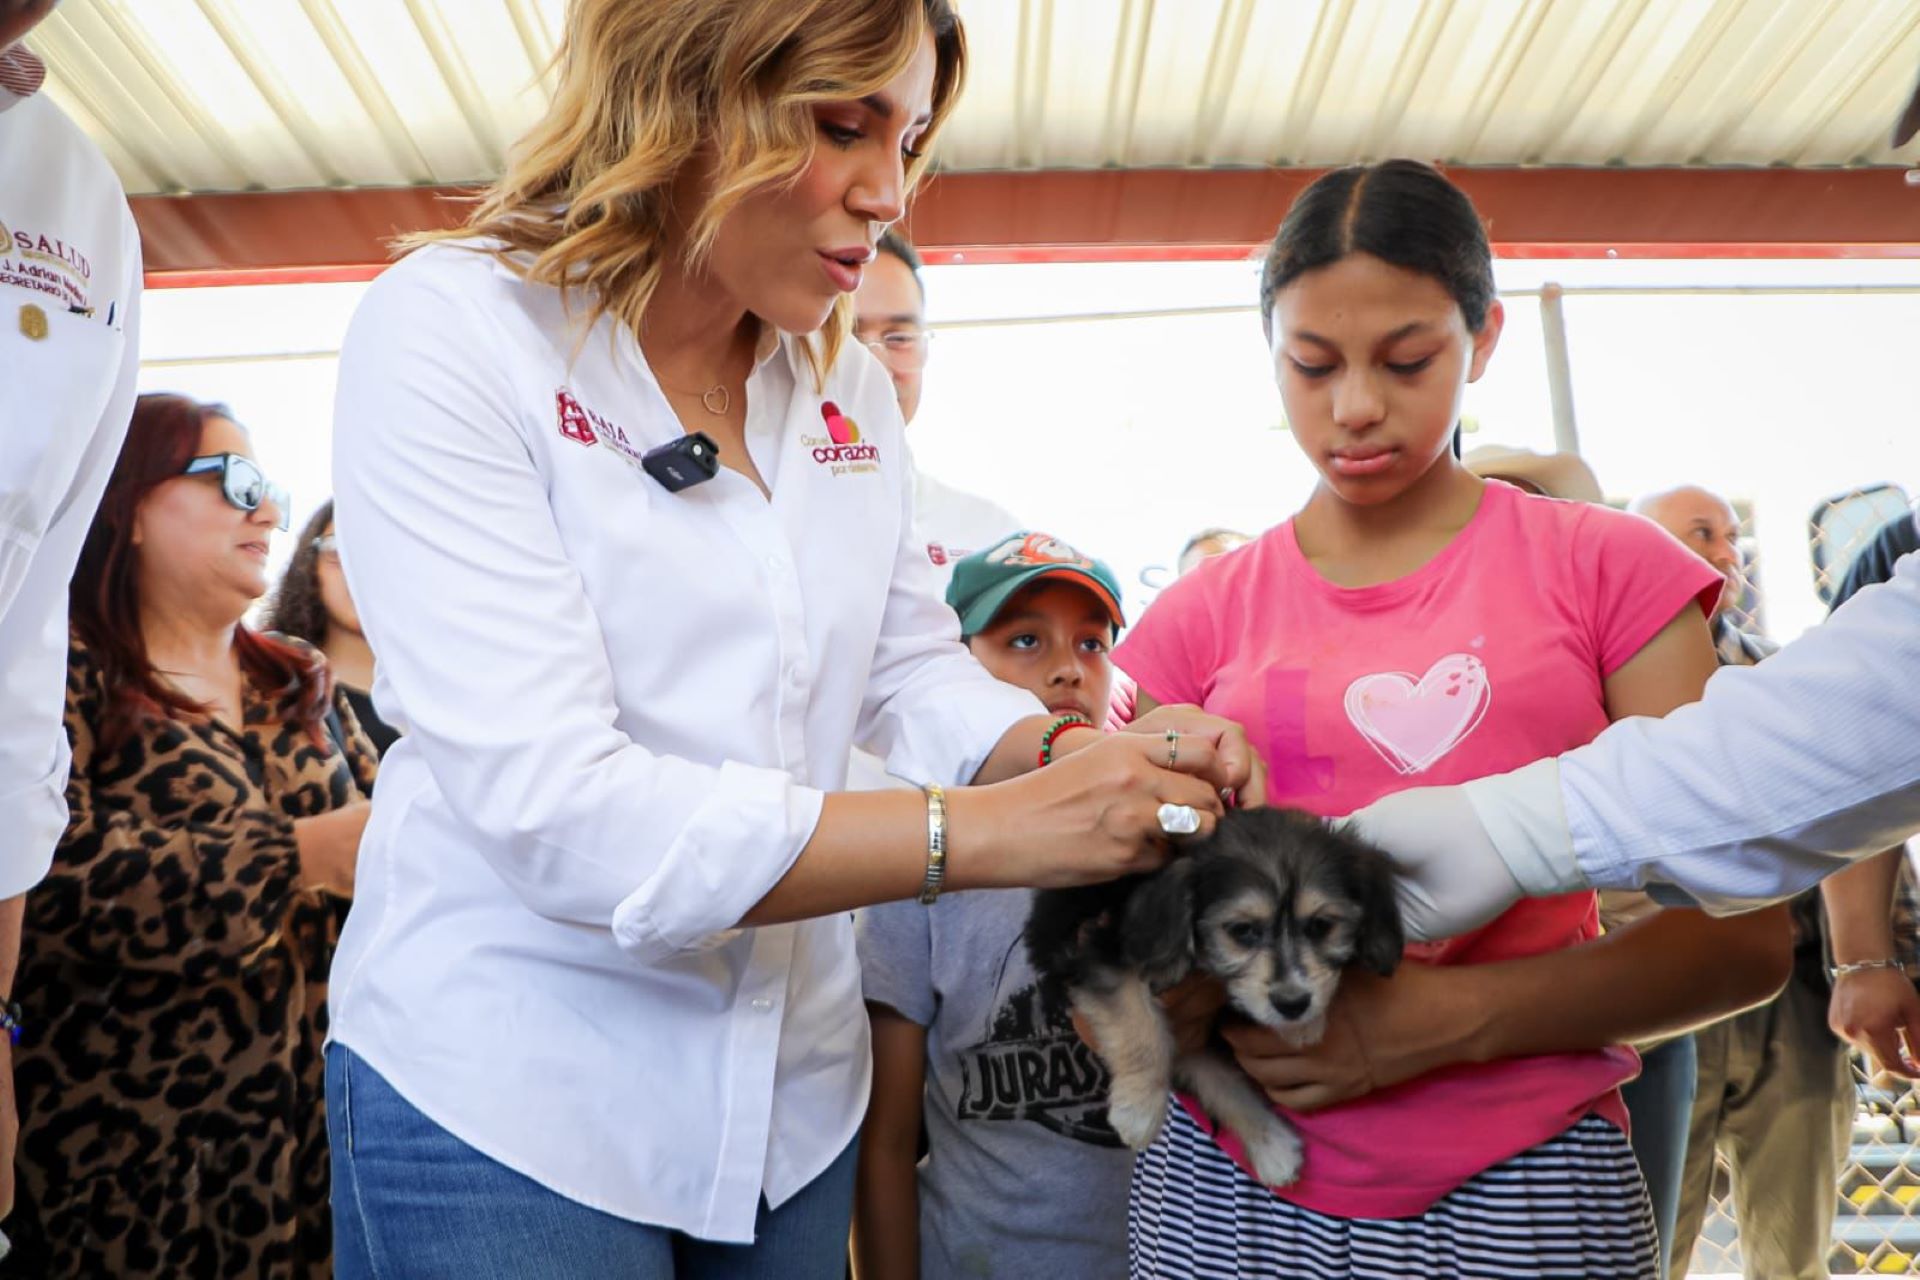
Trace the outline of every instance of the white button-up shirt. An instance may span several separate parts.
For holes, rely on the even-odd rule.
[[[138,234],[120,184],[101,154],[43,93],[33,93],[42,71],[22,46],[0,56],[0,899],[22,893],[43,877],[68,817],[64,796],[70,754],[63,724],[68,630],[68,585],[76,558],[124,439],[135,395],[141,254]]]
[[[1599,888],[1675,885],[1709,908],[1778,899],[1806,888],[1850,860],[1896,846],[1920,831],[1920,554],[1903,558],[1890,582],[1861,591],[1829,619],[1757,667],[1725,667],[1712,678],[1702,700],[1659,719],[1622,720],[1588,745],[1560,757],[1560,786],[1576,859],[1583,874]]]
[[[917,541],[936,570],[937,586],[944,594],[959,558],[992,545],[1009,533],[1028,527],[990,500],[954,488],[916,469],[913,476],[913,502]],[[908,784],[888,773],[883,761],[871,753],[855,748],[849,762],[847,788],[865,791],[898,788]]]
[[[914,487],[915,516],[920,537],[929,559],[939,568],[942,588],[950,581],[955,562],[968,555],[993,545],[1010,533],[1029,528],[1003,508],[986,498],[955,488],[923,472],[916,472]]]
[[[378,658],[375,705],[404,735],[387,755],[360,856],[355,901],[333,969],[333,1034],[389,1079],[417,1108],[472,1146],[570,1198],[624,1217],[723,1241],[749,1241],[760,1195],[777,1207],[843,1151],[865,1112],[869,1044],[848,916],[744,930],[734,926],[782,877],[812,835],[825,792],[841,788],[850,744],[865,742],[905,778],[966,781],[1015,719],[1042,712],[1032,696],[994,681],[964,650],[911,524],[910,484],[897,409],[884,372],[852,343],[819,391],[798,339],[767,334],[747,384],[746,443],[772,497],[732,470],[675,495],[641,471],[639,455],[683,433],[630,333],[604,318],[581,339],[554,289],[529,285],[482,253],[441,245],[411,255],[371,286],[341,352],[334,469],[346,576]],[[898,855],[919,866],[925,850],[917,840]]]

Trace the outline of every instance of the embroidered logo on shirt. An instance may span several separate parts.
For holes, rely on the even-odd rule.
[[[559,433],[565,437],[587,446],[602,442],[632,465],[641,466],[643,452],[632,443],[624,429],[603,415],[584,405],[568,388],[564,386],[556,390],[556,406]]]
[[[823,403],[822,411],[832,442],[837,445],[857,444],[862,440],[857,425],[851,418],[844,415],[832,401]]]
[[[90,316],[94,309],[90,292],[92,269],[91,261],[78,247],[56,236],[10,228],[0,222],[0,284],[34,291],[55,298],[64,310]]]
[[[1473,655],[1455,653],[1440,658],[1420,677],[1402,671],[1365,675],[1350,683],[1345,695],[1345,710],[1352,724],[1397,772],[1406,776],[1424,772],[1466,738],[1481,721],[1491,700],[1485,663]]]
[[[973,554],[973,550],[953,547],[935,541],[927,544],[926,549],[931,563],[936,566],[944,566]]]
[[[560,435],[586,446],[597,444],[597,438],[586,412],[575,397],[565,388],[556,390],[556,407]]]
[[[879,452],[877,446],[863,442],[857,423],[851,418],[843,414],[835,402],[825,400],[820,407],[827,434],[824,438],[802,434],[801,443],[811,449],[813,460],[836,476],[879,471]]]

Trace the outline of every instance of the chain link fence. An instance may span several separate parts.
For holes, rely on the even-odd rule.
[[[1836,1186],[1837,1206],[1828,1266],[1833,1275],[1920,1275],[1920,1148],[1920,1096],[1907,1081],[1872,1079],[1858,1054],[1851,1060],[1856,1104],[1851,1147]],[[1908,495],[1895,485],[1872,485],[1838,494],[1816,505],[1808,520],[1808,544],[1816,593],[1828,604],[1858,552],[1889,522],[1910,514]],[[1716,1164],[1712,1206],[1696,1244],[1687,1274],[1694,1277],[1741,1277],[1744,1264],[1732,1201],[1729,1170],[1723,1156]],[[1729,607],[1741,625],[1765,634],[1764,568],[1751,559],[1752,538],[1743,539],[1750,554],[1745,591]],[[1752,510],[1739,510],[1745,531],[1751,533]]]
[[[1916,1157],[1914,1138],[1920,1134],[1920,1101],[1908,1081],[1872,1082],[1857,1055],[1853,1066],[1860,1106],[1856,1114],[1852,1153],[1839,1185],[1840,1201],[1829,1268],[1836,1274],[1920,1275],[1920,1219],[1913,1213],[1920,1196],[1920,1157]]]
[[[1817,503],[1808,520],[1808,539],[1815,580],[1815,589],[1823,604],[1830,603],[1855,556],[1887,523],[1911,514],[1910,500],[1906,492],[1897,485],[1881,483],[1850,490]]]
[[[1871,1081],[1857,1054],[1851,1063],[1858,1106],[1854,1119],[1851,1149],[1836,1185],[1837,1205],[1828,1265],[1833,1276],[1878,1275],[1920,1275],[1920,1154],[1913,1142],[1920,1134],[1920,1099],[1906,1081]],[[1723,1159],[1716,1166],[1712,1205],[1694,1249],[1687,1275],[1695,1278],[1743,1276],[1744,1261],[1732,1203],[1729,1171]]]

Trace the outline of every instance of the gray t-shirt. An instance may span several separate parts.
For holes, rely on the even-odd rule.
[[[1044,1006],[1020,936],[1031,897],[1026,889],[964,891],[941,897],[931,908],[909,900],[861,911],[856,923],[865,999],[888,1006],[928,1030],[924,1111],[930,1152],[919,1168],[921,1280],[990,1276],[998,1280],[1095,1280],[1126,1276],[1126,1207],[1133,1158],[1106,1122],[1108,1075],[1101,1061],[1076,1036],[1065,1008]]]

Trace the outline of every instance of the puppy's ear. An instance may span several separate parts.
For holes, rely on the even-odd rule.
[[[1381,851],[1356,842],[1346,859],[1350,877],[1350,891],[1361,908],[1355,960],[1369,969],[1384,976],[1392,974],[1402,958],[1405,941],[1395,884],[1395,872],[1390,858]]]
[[[1192,856],[1177,856],[1159,872],[1144,880],[1128,899],[1121,922],[1124,963],[1142,971],[1155,986],[1177,982],[1191,970],[1194,957],[1193,933],[1195,860]]]

